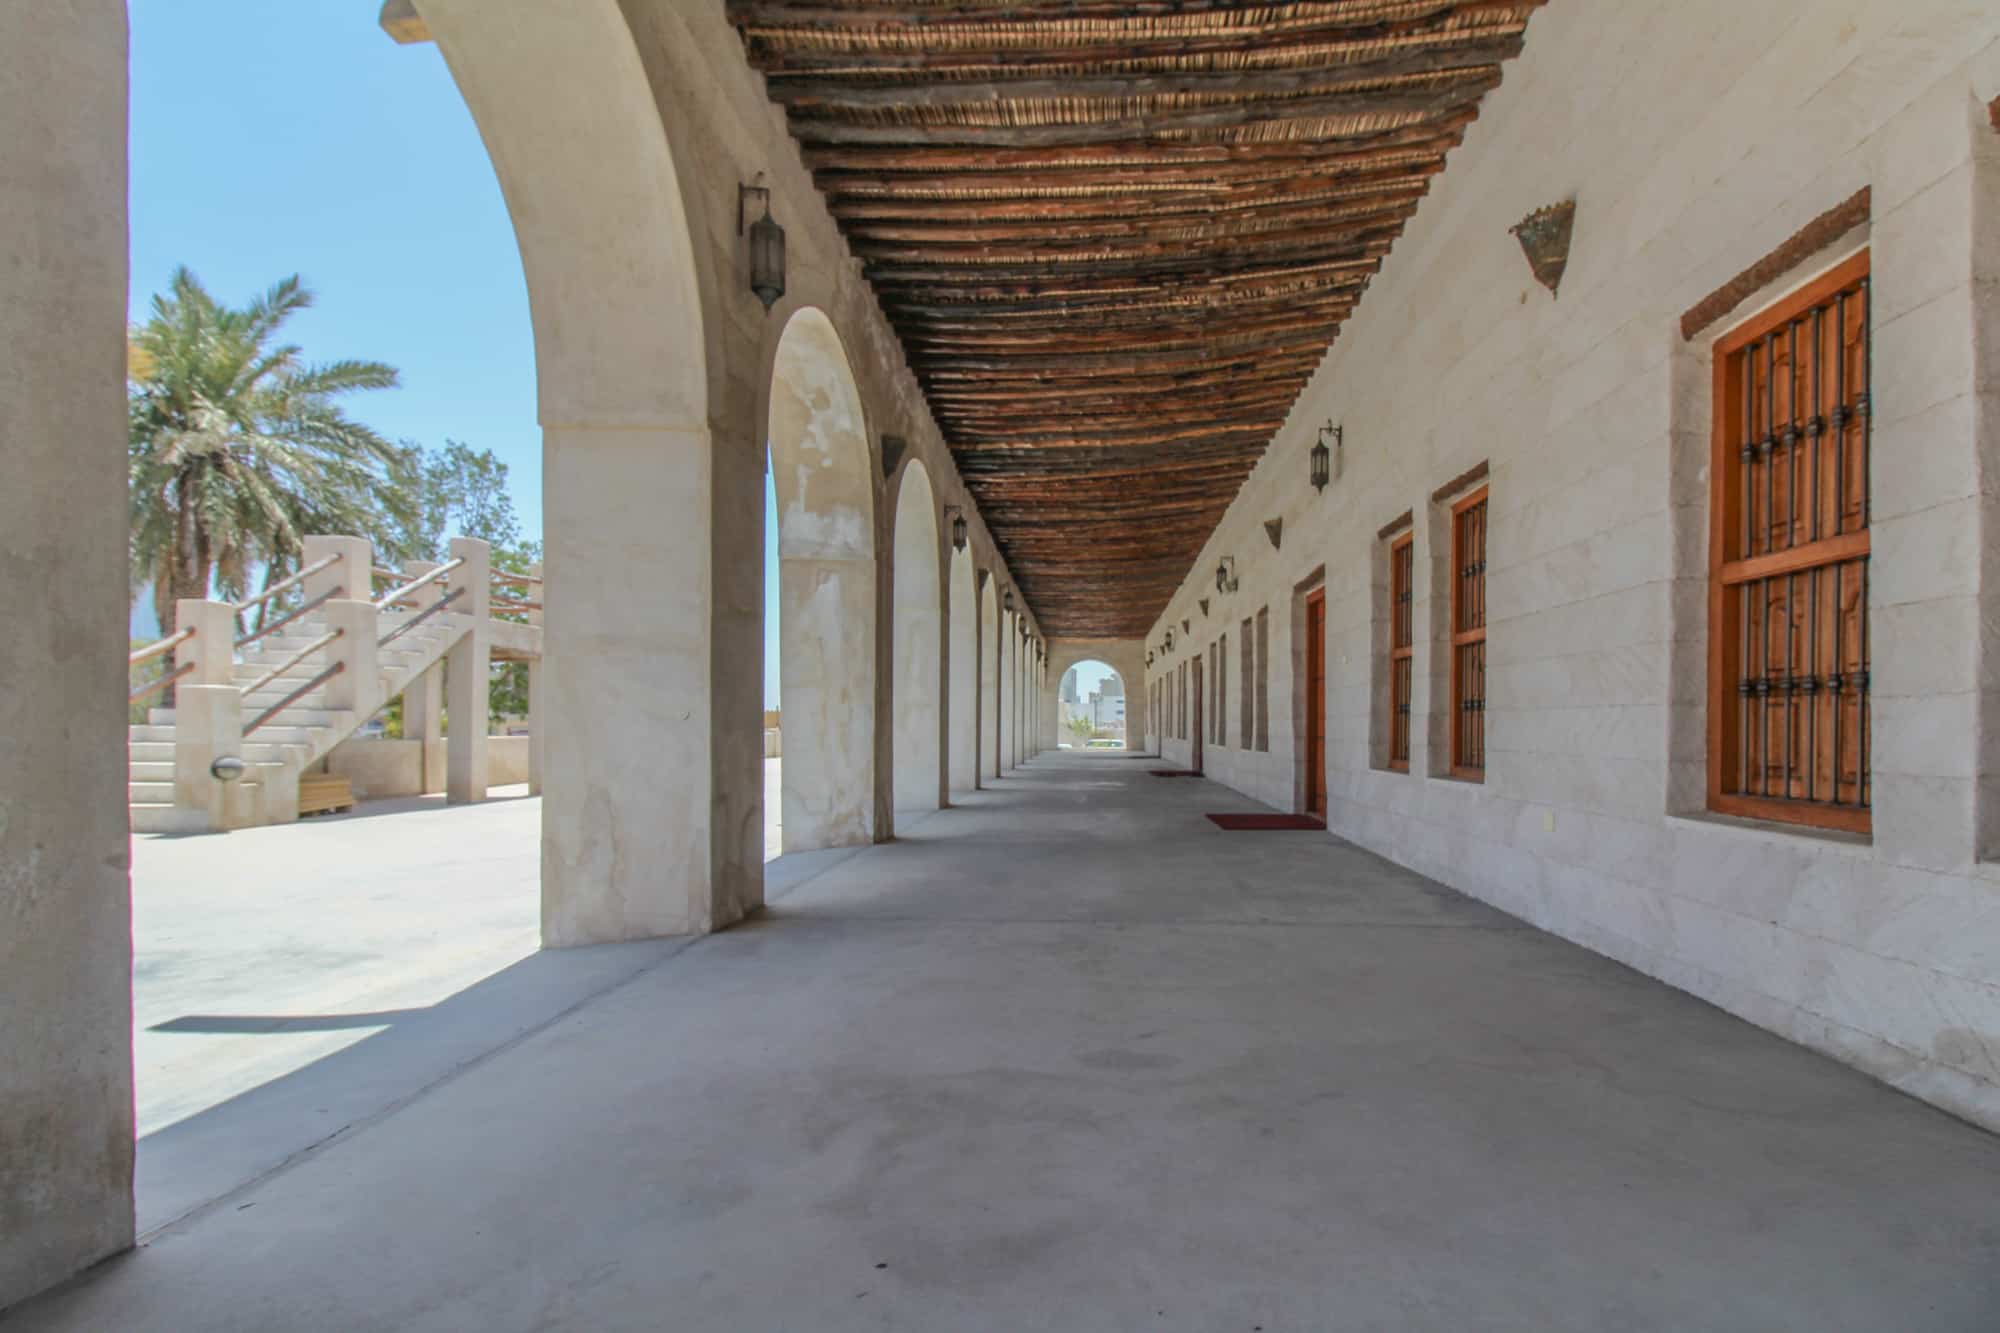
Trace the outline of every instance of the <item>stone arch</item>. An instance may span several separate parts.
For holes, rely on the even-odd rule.
[[[1040,705],[1045,735],[1054,735],[1060,681],[1071,667],[1088,660],[1101,661],[1118,672],[1125,690],[1127,752],[1143,751],[1149,724],[1147,693],[1148,678],[1144,640],[1084,639],[1052,639],[1048,645],[1048,659]]]
[[[782,736],[782,845],[785,852],[869,843],[874,829],[875,600],[874,495],[866,418],[854,373],[837,330],[823,311],[809,306],[791,315],[780,336],[770,378],[768,446],[778,507],[780,575],[780,721]]]
[[[544,441],[545,622],[542,667],[543,943],[556,946],[705,931],[740,917],[757,896],[755,883],[723,883],[711,827],[716,739],[708,635],[713,616],[713,466],[703,290],[675,159],[633,34],[617,0],[576,0],[558,7],[527,0],[419,0],[418,9],[481,133],[512,220],[528,289]],[[673,774],[671,799],[661,799],[660,774]]]
[[[1063,725],[1064,691],[1069,673],[1088,667],[1101,667],[1108,673],[1099,703],[1099,710],[1094,716],[1091,709],[1090,692],[1082,681],[1077,682],[1077,697],[1068,704],[1070,718],[1085,716],[1102,727],[1108,722],[1106,702],[1115,699],[1117,703],[1111,705],[1121,729],[1125,721],[1126,699],[1129,689],[1123,675],[1115,665],[1098,657],[1086,655],[1062,667],[1060,674],[1052,670],[1050,676],[1057,702],[1054,739],[1057,746],[1078,746],[1077,738],[1068,726]]]
[[[976,789],[978,776],[977,635],[977,601],[973,558],[969,548],[956,551],[949,560],[948,593],[949,617],[947,715],[947,791],[955,793]]]
[[[942,785],[942,598],[939,529],[934,491],[923,463],[913,459],[901,470],[893,533],[893,587],[892,776],[894,809],[926,811],[939,808]]]

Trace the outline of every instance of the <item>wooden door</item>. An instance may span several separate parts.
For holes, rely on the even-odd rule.
[[[1306,604],[1305,755],[1306,774],[1305,785],[1307,813],[1323,818],[1327,815],[1326,742],[1326,698],[1325,599],[1324,587],[1309,593]]]
[[[1203,660],[1198,656],[1192,660],[1192,743],[1190,769],[1199,775],[1203,770],[1204,726],[1205,722],[1203,680]]]

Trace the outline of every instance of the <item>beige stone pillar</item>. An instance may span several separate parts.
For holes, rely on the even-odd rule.
[[[308,601],[330,593],[355,600],[368,600],[372,594],[372,544],[364,538],[334,535],[307,535],[304,539],[300,568],[310,568],[329,556],[339,557],[336,563],[324,570],[308,576],[302,584],[303,597]]]
[[[243,756],[242,692],[233,685],[183,685],[176,696],[174,738],[174,802],[176,817],[184,831],[220,832],[230,826],[227,785],[215,777],[211,768],[218,758]]]
[[[444,666],[442,659],[407,684],[403,697],[403,737],[420,744],[419,789],[421,794],[442,793],[445,788],[446,763],[443,735],[443,703]],[[404,582],[413,581],[438,567],[433,561],[407,561],[403,567]],[[420,594],[448,591],[427,586]],[[426,600],[435,601],[435,594]]]
[[[1017,710],[1016,695],[1016,672],[1018,664],[1018,638],[1016,617],[1010,612],[1003,612],[1000,648],[1000,719],[999,772],[1003,776],[1016,766],[1015,732]]]
[[[490,544],[473,538],[454,538],[449,545],[450,558],[465,562],[446,576],[450,590],[464,589],[448,613],[468,618],[470,627],[453,645],[446,655],[447,757],[446,792],[448,804],[472,803],[486,799],[488,785],[489,677],[490,649]]]
[[[717,747],[716,660],[742,662],[736,621],[754,624],[754,599],[720,632],[716,615],[716,504],[752,514],[760,500],[748,395],[731,410],[711,408],[708,320],[699,273],[717,267],[712,252],[695,253],[681,179],[631,26],[616,0],[417,0],[416,9],[447,62],[491,155],[514,224],[535,323],[540,421],[544,432],[544,612],[542,928],[545,945],[564,946],[706,931],[738,918],[754,898],[762,861],[737,884],[716,868],[711,829],[731,821],[735,847],[754,847],[757,767],[755,670],[739,671],[734,695],[752,705],[720,725],[741,730],[741,744]],[[744,427],[728,444],[749,461],[717,492],[711,423],[720,418]],[[735,174],[685,184],[708,218]],[[726,571],[730,589],[755,585],[754,544],[749,568]],[[717,764],[743,777],[715,800]],[[749,320],[756,302],[737,286],[733,310]]]
[[[542,790],[543,738],[541,691],[542,687],[541,659],[538,654],[527,662],[529,743],[528,786],[530,795],[540,795]],[[543,624],[543,611],[531,609],[527,614],[528,622],[538,628]],[[539,602],[544,601],[541,584],[532,584],[529,600]],[[529,573],[536,579],[542,578],[542,565],[538,562],[531,566]]]
[[[569,428],[545,431],[544,527],[546,540],[544,679],[543,931],[546,944],[560,946],[696,932],[710,928],[711,805],[708,509],[711,443],[705,430]]]
[[[0,5],[0,352],[0,433],[8,480],[0,489],[0,612],[12,663],[0,700],[0,1058],[0,1307],[6,1307],[131,1244],[133,1136],[130,913],[124,712],[127,604],[125,342],[127,298],[126,17],[122,0],[75,0],[59,6]]]
[[[201,684],[216,685],[232,683],[235,659],[234,644],[237,619],[234,606],[228,603],[194,599],[179,599],[176,604],[176,624],[179,631],[194,630],[194,636],[176,648],[172,658],[174,669],[192,665],[193,670],[177,682],[177,687]]]
[[[355,713],[358,721],[371,717],[382,705],[378,652],[379,615],[371,602],[349,598],[336,598],[324,603],[321,609],[329,633],[338,631],[340,635],[327,650],[328,666],[339,665],[342,669],[323,686],[326,707]]]

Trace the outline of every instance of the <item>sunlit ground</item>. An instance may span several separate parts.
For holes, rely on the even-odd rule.
[[[350,815],[311,818],[289,825],[194,837],[139,836],[133,839],[134,1032],[139,1134],[148,1134],[338,1051],[511,965],[539,948],[540,801],[521,787],[498,788],[479,806],[446,807],[441,796],[365,802]],[[766,860],[778,855],[779,760],[766,760]]]

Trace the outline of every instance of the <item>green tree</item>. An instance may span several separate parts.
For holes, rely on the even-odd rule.
[[[443,448],[429,451],[406,441],[403,446],[405,466],[418,485],[411,526],[401,541],[413,556],[440,561],[447,559],[450,538],[459,536],[476,538],[490,543],[492,568],[503,573],[526,574],[541,557],[540,543],[521,540],[519,522],[508,487],[509,465],[490,450],[476,449],[463,442],[447,439]],[[524,715],[529,710],[526,663],[494,663],[489,688],[489,720]],[[391,734],[400,735],[400,699],[391,705],[387,722]],[[496,618],[525,620],[525,613],[495,609]]]
[[[177,599],[242,596],[260,571],[265,587],[297,567],[304,534],[342,532],[370,536],[394,559],[400,537],[417,527],[408,455],[344,412],[337,399],[354,392],[390,388],[399,383],[396,369],[370,360],[307,363],[299,346],[277,341],[284,323],[314,301],[297,276],[286,278],[238,310],[218,302],[184,266],[152,301],[150,317],[130,334],[128,388],[132,592],[150,588],[162,633],[173,633]]]

